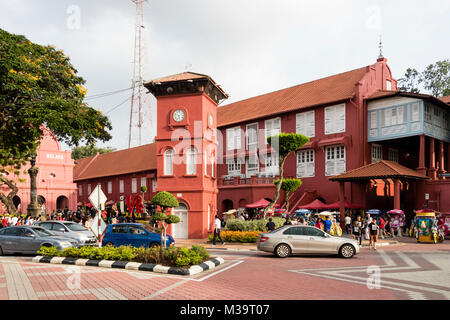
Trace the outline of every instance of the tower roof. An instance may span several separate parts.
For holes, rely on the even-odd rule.
[[[228,95],[224,91],[210,76],[203,74],[191,72],[185,72],[177,74],[163,77],[144,83],[144,85],[155,97],[179,94],[199,93],[202,92],[206,94],[218,104],[220,100],[227,99]]]

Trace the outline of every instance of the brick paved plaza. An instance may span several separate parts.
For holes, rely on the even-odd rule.
[[[382,246],[375,252],[363,247],[359,255],[354,258],[347,260],[336,257],[298,256],[280,259],[269,254],[251,250],[252,246],[228,246],[211,249],[211,255],[224,257],[226,263],[213,270],[190,277],[158,274],[149,272],[109,269],[105,268],[31,263],[32,256],[0,256],[0,299],[5,300],[269,300],[303,300],[307,299],[342,300],[364,299],[371,300],[450,299],[450,266],[448,258],[450,243],[447,241],[441,244],[416,244],[413,239],[401,238],[399,245]],[[379,267],[381,279],[379,288],[369,289],[367,283],[369,276],[368,269],[371,265]]]

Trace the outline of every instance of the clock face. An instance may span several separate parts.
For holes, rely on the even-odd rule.
[[[212,126],[213,124],[213,116],[210,112],[209,116],[209,120],[208,118],[209,124],[209,126]]]
[[[180,122],[184,120],[185,118],[185,112],[182,110],[176,110],[173,114],[173,118],[176,122]]]

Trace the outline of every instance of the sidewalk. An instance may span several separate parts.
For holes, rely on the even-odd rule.
[[[210,242],[208,242],[208,238],[203,239],[175,239],[176,246],[186,247],[189,248],[193,245],[202,245],[207,249],[230,250],[236,250],[257,251],[257,247],[256,243],[225,243],[223,246],[219,240],[215,246]],[[382,240],[378,240],[376,246],[378,247],[394,245],[401,245],[401,238],[397,237],[395,238],[390,238]],[[363,240],[361,247],[364,248],[369,248],[369,240]],[[344,238],[347,235],[343,235]]]

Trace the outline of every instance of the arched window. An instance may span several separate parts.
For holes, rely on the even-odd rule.
[[[187,175],[195,175],[196,173],[196,152],[197,154],[195,147],[191,147],[187,152],[186,155],[186,163]]]
[[[172,149],[167,149],[164,153],[164,175],[173,175],[173,153],[174,153]]]

